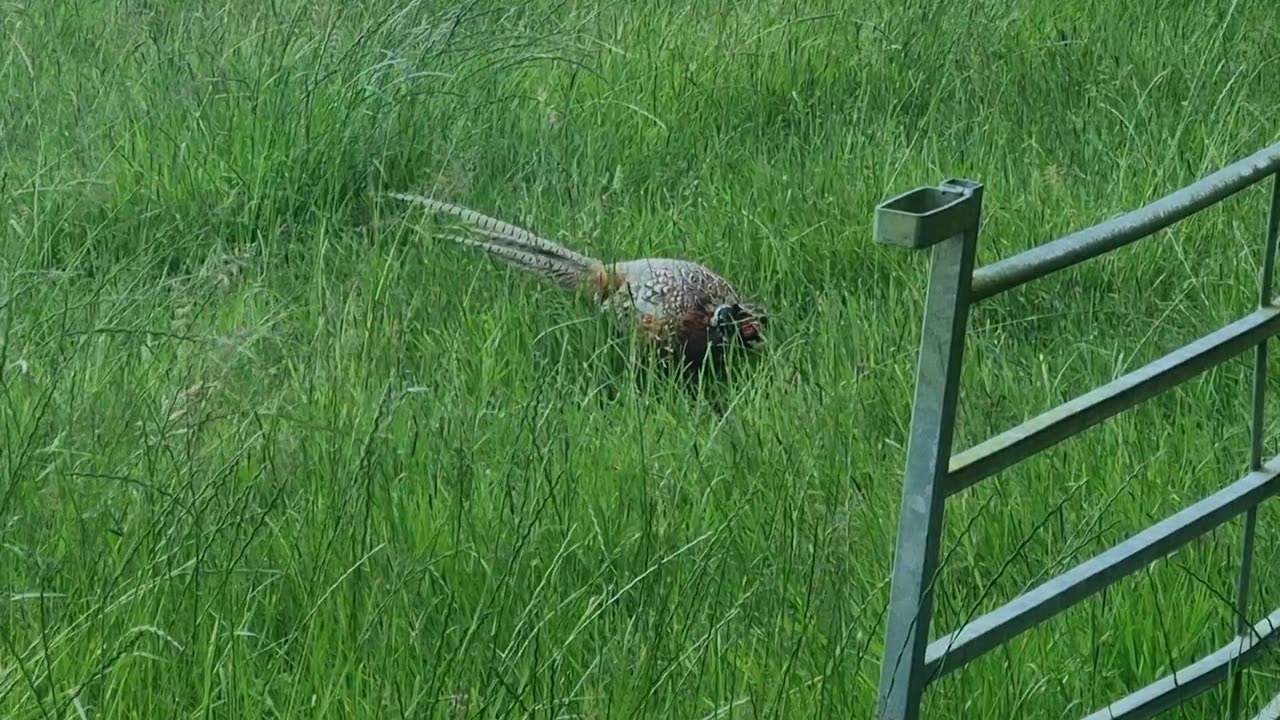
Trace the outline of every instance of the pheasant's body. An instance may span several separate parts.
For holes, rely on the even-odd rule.
[[[720,360],[724,350],[735,338],[750,348],[763,343],[764,313],[742,298],[728,281],[704,265],[690,261],[665,258],[646,258],[608,264],[575,252],[523,229],[456,205],[414,195],[392,193],[392,197],[424,205],[430,209],[455,215],[470,223],[485,239],[449,236],[453,240],[482,249],[505,262],[535,274],[567,290],[584,291],[602,311],[613,314],[635,328],[661,351],[682,358],[688,366],[700,367],[710,351],[713,361]]]

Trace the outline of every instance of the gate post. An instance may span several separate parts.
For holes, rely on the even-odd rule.
[[[1265,427],[1265,405],[1268,380],[1268,340],[1264,339],[1256,346],[1251,425],[1250,471],[1256,471],[1262,468]],[[1280,171],[1273,176],[1271,198],[1259,283],[1259,307],[1263,309],[1274,306],[1274,279],[1277,245],[1280,240]],[[1248,610],[1257,523],[1257,506],[1252,506],[1246,513],[1244,524],[1240,571],[1237,579],[1236,619],[1237,636],[1243,639],[1252,631]],[[1243,711],[1243,666],[1237,665],[1232,671],[1229,716],[1231,720],[1239,720]]]
[[[942,487],[950,461],[977,238],[984,186],[971,180],[951,179],[936,187],[920,187],[884,202],[876,210],[874,235],[877,242],[917,249],[931,248],[931,266],[909,439],[879,690],[879,720],[918,720],[922,695],[927,682],[924,664],[933,610],[933,586],[937,567],[945,498]]]

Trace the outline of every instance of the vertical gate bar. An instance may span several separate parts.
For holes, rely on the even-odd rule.
[[[969,227],[933,246],[911,422],[880,681],[878,717],[882,720],[919,720],[923,693],[928,683],[924,667],[933,609],[933,596],[945,500],[941,484],[949,468],[959,390],[961,365],[970,303],[969,298],[980,214],[982,186],[978,185],[971,190],[975,210]]]
[[[1260,470],[1263,457],[1268,344],[1265,339],[1256,346],[1252,410],[1250,462],[1250,470]],[[1257,506],[1248,509],[1245,517],[1240,569],[1236,602],[1236,634],[1242,638],[1250,629],[1248,609],[1257,521]],[[1273,305],[1274,266],[1280,227],[1280,172],[1273,177],[1273,183],[1259,287],[1259,305],[1264,308]],[[1233,670],[1229,718],[1238,720],[1243,710],[1243,668],[1237,667]]]

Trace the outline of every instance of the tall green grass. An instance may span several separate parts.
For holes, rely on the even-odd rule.
[[[320,717],[870,717],[874,703],[927,259],[870,242],[871,211],[881,198],[952,175],[987,183],[980,261],[988,262],[1137,206],[1280,138],[1280,22],[1272,0],[1181,2],[753,2],[215,2],[69,0],[0,5],[0,487],[0,716],[17,718]],[[1249,355],[966,493],[950,506],[937,635],[1208,493],[1247,469]],[[1267,190],[1258,187],[1145,242],[985,303],[974,313],[961,401],[962,447],[1105,381],[1253,308]],[[601,257],[686,256],[711,264],[773,310],[773,352],[721,405],[631,378],[580,304],[419,231],[423,215],[378,197],[383,190],[424,191],[521,223]],[[1075,718],[1227,641],[1241,526],[1237,521],[938,683],[926,702],[933,718]],[[1280,519],[1272,505],[1261,514],[1254,617],[1280,605]],[[1272,654],[1249,675],[1250,708],[1280,690]],[[1217,717],[1226,689],[1202,695],[1180,717]]]

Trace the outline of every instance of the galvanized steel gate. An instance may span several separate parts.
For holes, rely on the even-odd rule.
[[[1239,689],[1242,669],[1280,636],[1280,607],[1254,625],[1246,617],[1258,503],[1280,492],[1280,455],[1263,460],[1263,426],[1267,371],[1267,339],[1280,332],[1280,306],[1273,297],[1273,278],[1280,221],[1280,144],[1276,144],[1137,210],[974,271],[974,260],[983,193],[981,184],[966,180],[945,180],[940,186],[919,188],[882,203],[876,210],[875,240],[914,249],[932,248],[931,268],[908,450],[880,686],[880,720],[918,720],[923,693],[930,683],[1038,625],[1242,513],[1246,514],[1237,598],[1237,637],[1221,649],[1089,715],[1087,720],[1148,718],[1177,705],[1231,676]],[[1232,484],[940,638],[929,643],[933,606],[932,586],[938,562],[944,503],[951,496],[1250,349],[1255,348],[1250,471]],[[976,302],[1151,235],[1268,177],[1274,178],[1264,246],[1258,310],[1155,361],[955,455],[951,451],[969,306]],[[1279,698],[1253,720],[1280,719]],[[1241,717],[1241,693],[1234,691],[1230,718]]]

